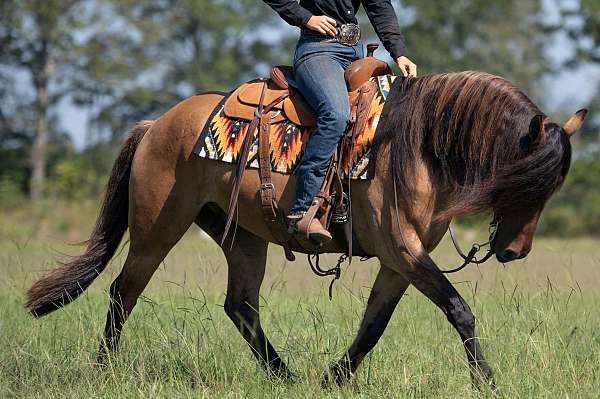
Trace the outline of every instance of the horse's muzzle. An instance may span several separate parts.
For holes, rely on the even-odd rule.
[[[507,263],[516,260],[525,258],[528,255],[529,251],[527,251],[517,252],[508,248],[496,254],[496,257],[499,262],[503,263]]]

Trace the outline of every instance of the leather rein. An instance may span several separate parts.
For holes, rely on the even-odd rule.
[[[502,218],[496,217],[489,223],[489,238],[487,242],[480,244],[475,242],[467,255],[463,252],[457,239],[452,224],[449,225],[449,233],[453,244],[460,257],[464,260],[463,264],[453,269],[447,270],[439,270],[443,274],[449,274],[457,272],[463,269],[470,264],[482,264],[491,258],[495,252],[492,248],[491,243],[495,239],[498,228]],[[489,246],[487,253],[480,259],[475,258],[477,254],[484,246]]]
[[[496,216],[490,223],[489,228],[489,237],[488,241],[482,244],[474,243],[471,249],[467,255],[464,254],[455,236],[451,222],[449,228],[451,238],[454,246],[457,252],[463,259],[464,262],[459,266],[453,269],[447,270],[442,270],[436,267],[432,267],[426,263],[420,262],[419,258],[412,252],[409,246],[406,247],[409,255],[420,265],[434,272],[438,272],[442,274],[450,274],[455,273],[463,269],[470,264],[481,264],[485,262],[494,255],[495,252],[492,247],[491,244],[495,238],[500,224],[502,220],[501,217]],[[393,185],[396,222],[402,239],[405,243],[407,242],[404,236],[400,221],[399,213],[397,188],[395,180],[393,180]],[[488,251],[484,257],[480,259],[476,258],[477,253],[484,247],[489,245]]]

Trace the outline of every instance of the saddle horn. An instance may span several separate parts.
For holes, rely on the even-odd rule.
[[[373,57],[374,55],[374,51],[376,51],[378,49],[379,45],[378,43],[371,43],[367,44],[367,57]]]

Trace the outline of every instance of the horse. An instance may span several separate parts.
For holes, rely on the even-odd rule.
[[[490,245],[499,262],[508,262],[526,257],[532,247],[534,233],[544,205],[565,180],[571,161],[570,137],[583,125],[587,110],[579,110],[562,126],[552,121],[521,90],[503,78],[481,72],[471,71],[396,79],[385,104],[389,110],[380,124],[374,144],[374,173],[372,179],[351,181],[353,231],[363,251],[379,259],[380,265],[358,332],[343,357],[324,371],[324,382],[342,384],[348,382],[382,335],[396,306],[410,284],[440,308],[463,342],[473,383],[478,386],[495,386],[492,370],[485,359],[475,332],[475,318],[468,305],[429,255],[445,234],[453,217],[488,212],[499,224]],[[125,232],[129,229],[130,241],[127,257],[121,272],[111,285],[109,308],[97,361],[104,363],[107,355],[117,348],[122,329],[136,302],[162,260],[194,222],[217,243],[221,243],[235,165],[201,158],[192,153],[198,136],[210,115],[226,94],[211,91],[185,99],[156,120],[139,122],[133,127],[113,167],[103,203],[85,252],[37,281],[27,292],[26,307],[33,316],[41,317],[75,300],[101,273],[118,248]],[[265,334],[259,319],[259,292],[265,271],[268,243],[279,243],[264,222],[257,191],[260,181],[257,170],[246,171],[239,195],[236,240],[225,240],[222,247],[228,266],[228,282],[224,309],[264,368],[269,372],[284,378],[293,376]],[[273,183],[278,189],[280,206],[289,210],[294,194],[295,176],[273,173]],[[343,246],[335,240],[321,247],[324,253],[343,253]]]

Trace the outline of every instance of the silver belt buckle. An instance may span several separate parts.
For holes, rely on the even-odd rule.
[[[353,46],[357,44],[360,40],[361,36],[361,32],[360,27],[356,24],[344,24],[337,28],[336,40],[340,43],[349,46]]]

